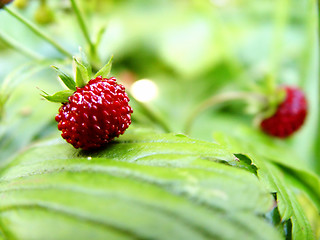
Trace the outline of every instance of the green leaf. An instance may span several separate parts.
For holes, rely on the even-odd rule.
[[[257,175],[257,168],[253,163],[251,159],[246,155],[242,154],[235,154],[235,155],[239,160],[239,161],[238,165],[242,167],[243,168],[244,168],[253,173],[256,175]]]
[[[58,92],[53,95],[48,95],[44,94],[40,95],[42,96],[49,101],[53,102],[57,102],[62,103],[68,102],[68,98],[75,92],[71,90],[63,90]]]
[[[272,141],[273,139],[262,134],[255,133],[253,130],[243,129],[244,138],[238,139],[239,143],[237,144],[241,147],[237,147],[238,151],[243,151],[247,153],[253,154],[273,163],[282,169],[287,179],[291,178],[292,183],[294,182],[295,186],[305,191],[312,200],[317,207],[320,213],[320,177],[318,176],[309,169],[304,162],[300,160],[292,149],[287,146],[283,141]],[[224,141],[223,136],[219,137],[220,134],[216,134],[218,140]],[[227,140],[228,142],[224,144],[230,144],[229,140]],[[236,145],[230,145],[234,147]]]
[[[59,69],[59,68],[55,66],[50,66],[53,68],[57,71],[59,77],[67,87],[71,90],[75,91],[76,89],[76,84],[73,78]]]
[[[215,138],[217,141],[227,147],[231,151],[247,155],[252,157],[254,163],[258,168],[258,177],[268,186],[270,191],[277,193],[279,211],[282,219],[285,220],[291,219],[293,226],[293,235],[295,239],[314,239],[310,224],[306,216],[302,207],[299,203],[296,196],[293,191],[293,188],[285,180],[284,172],[277,165],[276,160],[270,161],[269,157],[275,153],[272,151],[263,151],[264,144],[259,141],[255,141],[247,136],[250,140],[236,138],[227,136],[221,133],[216,133]]]
[[[285,208],[289,208],[291,211],[292,231],[292,235],[294,239],[315,239],[310,224],[302,207],[299,203],[295,194],[294,193],[292,188],[287,184],[282,175],[282,173],[277,167],[270,163],[266,162],[266,165],[263,167],[268,175],[264,177],[273,188],[278,188],[279,198],[279,204],[282,200],[282,205],[281,203],[282,209],[278,208],[281,212],[286,211]],[[288,220],[288,218],[283,216],[284,220]],[[291,234],[285,233],[289,236]]]
[[[75,66],[75,74],[76,86],[82,88],[80,87],[84,87],[88,82],[90,80],[88,70],[82,63],[75,58],[73,58]]]
[[[95,74],[94,78],[98,77],[96,76],[108,77],[111,71],[112,65],[113,56],[111,56],[111,57],[107,64],[103,67]]]
[[[275,204],[274,208],[269,212],[265,215],[266,217],[272,225],[276,226],[280,224],[281,224],[281,219],[279,211],[277,205]],[[275,201],[277,201],[277,195],[276,193],[272,194],[274,195]]]
[[[282,232],[282,234],[285,238],[286,239],[292,239],[292,223],[291,219],[286,220],[282,221],[281,218],[278,206],[275,204],[274,208],[269,212],[265,215],[266,219],[281,232]],[[277,193],[273,193],[273,195],[275,199],[276,202],[277,200]]]
[[[229,166],[236,164],[234,156],[218,144],[191,139],[181,134],[161,134],[145,130],[129,129],[123,136],[110,143],[107,147],[98,151],[87,151],[77,150],[59,138],[36,144],[19,155],[0,170],[0,230],[5,237],[19,239],[47,239],[54,230],[56,239],[167,239],[169,235],[171,239],[264,239],[277,240],[282,238],[278,231],[260,216],[271,210],[274,202],[270,193],[253,173],[245,169]]]

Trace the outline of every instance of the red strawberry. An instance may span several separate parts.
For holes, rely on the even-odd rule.
[[[0,8],[2,8],[6,5],[12,2],[14,0],[0,0]]]
[[[131,118],[132,108],[128,105],[129,99],[123,86],[116,83],[116,78],[109,78],[109,79],[99,76],[91,80],[82,88],[77,87],[77,90],[68,98],[68,102],[64,103],[60,108],[58,113],[55,119],[58,123],[58,129],[62,131],[62,137],[76,148],[80,148],[85,150],[97,148],[109,142],[114,138],[124,133],[131,123]]]
[[[91,65],[87,60],[86,54],[79,49],[82,56],[81,60],[74,58],[74,78],[63,72],[58,67],[53,66],[58,73],[60,78],[69,89],[57,92],[53,96],[43,92],[42,96],[49,101],[62,103],[58,113],[55,118],[58,123],[58,129],[62,132],[61,136],[76,148],[80,148],[86,150],[98,148],[109,142],[116,137],[124,133],[131,123],[131,118],[132,108],[128,105],[129,100],[124,87],[116,82],[116,78],[104,78],[101,76],[108,76],[111,70],[112,60],[112,56],[108,63],[97,72],[91,80],[92,70]]]
[[[286,96],[284,100],[277,108],[275,113],[270,117],[263,120],[260,124],[263,131],[270,135],[281,138],[285,138],[288,137],[298,130],[303,124],[305,120],[307,113],[307,101],[304,94],[300,89],[293,87],[285,86],[281,88],[285,90]]]

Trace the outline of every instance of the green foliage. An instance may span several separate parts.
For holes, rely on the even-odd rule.
[[[203,1],[142,0],[130,1],[72,0],[70,5],[63,1],[47,1],[55,16],[50,25],[38,27],[32,20],[40,1],[29,1],[25,9],[15,9],[14,4],[0,11],[0,214],[0,239],[48,239],[54,233],[54,239],[299,239],[318,239],[320,235],[320,174],[319,87],[318,74],[319,48],[316,36],[318,15],[315,1],[265,0]],[[109,56],[115,56],[112,73],[126,87],[133,110],[131,130],[100,151],[88,152],[74,149],[60,139],[54,117],[60,105],[43,101],[37,88],[52,92],[63,90],[52,71],[43,70],[54,64],[71,73],[72,55],[78,56],[75,69],[77,86],[82,86],[96,73],[107,77],[110,73],[112,57],[108,63]],[[209,108],[195,115],[190,132],[191,138],[185,136],[184,127],[190,115],[204,102],[221,93],[236,91],[261,93],[270,93],[272,89],[281,84],[299,85],[305,92],[309,102],[309,112],[307,122],[297,134],[286,140],[276,140],[261,134],[252,122],[259,105],[250,99],[250,109],[238,101]],[[146,78],[151,80],[158,86],[158,97],[147,103],[140,102],[134,98],[130,87],[134,81]],[[71,90],[76,90],[75,80],[57,68],[60,80]],[[162,134],[140,129],[141,126],[161,130],[171,134]],[[274,98],[274,105],[280,99]],[[221,144],[212,143],[213,139]]]
[[[59,227],[55,237],[66,239],[70,238],[83,239],[90,237],[96,239],[112,238],[117,239],[165,239],[169,236],[173,239],[281,239],[280,234],[260,216],[269,211],[273,204],[272,196],[254,174],[235,160],[234,156],[217,144],[191,139],[183,135],[171,134],[158,134],[140,129],[132,130],[99,152],[87,152],[74,149],[68,144],[56,139],[36,144],[22,153],[1,169],[0,191],[1,195],[0,211],[1,219],[0,229],[4,237],[23,239],[28,238],[45,239],[48,233]],[[30,231],[31,226],[38,231]]]
[[[318,205],[320,198],[319,189],[320,178],[312,173],[310,170],[306,170],[300,163],[300,170],[295,169],[294,155],[283,148],[271,147],[270,140],[269,138],[261,134],[257,134],[252,131],[247,131],[246,138],[232,137],[228,137],[223,134],[215,134],[216,139],[230,150],[234,152],[247,154],[253,158],[253,162],[258,168],[259,176],[261,179],[268,187],[271,192],[276,192],[278,200],[278,208],[282,221],[286,221],[291,218],[293,226],[293,236],[297,239],[315,239],[309,222],[305,214],[294,193],[294,188],[297,187],[303,186],[303,190],[308,189],[306,192],[318,207],[318,211],[320,211],[320,206]],[[287,177],[292,177],[296,179],[296,181],[303,181],[303,183],[291,185],[286,181]],[[285,159],[278,160],[280,155],[285,158],[286,156],[292,161],[290,162]],[[253,141],[256,137],[260,141]]]

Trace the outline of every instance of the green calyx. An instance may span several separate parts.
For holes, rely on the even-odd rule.
[[[84,52],[80,49],[81,58],[73,57],[74,77],[71,76],[55,66],[50,66],[55,69],[58,74],[59,78],[69,90],[63,90],[56,93],[52,95],[50,95],[43,91],[42,90],[43,94],[40,94],[47,100],[53,102],[65,103],[68,102],[68,98],[78,89],[76,88],[81,88],[85,86],[91,79],[100,76],[104,77],[108,77],[111,71],[113,57],[112,55],[110,59],[106,65],[104,66],[93,76],[91,64],[89,62],[87,57]]]
[[[284,101],[286,97],[286,93],[284,89],[279,88],[275,90],[274,94],[267,96],[268,102],[267,108],[262,110],[261,114],[263,115],[263,118],[267,118],[272,116],[273,115],[274,115],[278,108],[279,104],[280,104]]]
[[[44,94],[42,96],[49,101],[54,102],[59,102],[63,103],[68,101],[68,98],[75,92],[71,90],[62,90],[64,91],[60,91],[51,96],[44,92]]]
[[[95,74],[94,78],[98,77],[99,76],[107,76],[109,75],[111,71],[112,65],[113,56],[111,56],[111,57],[107,64],[103,67]]]
[[[266,119],[274,115],[276,112],[280,104],[284,101],[286,97],[286,93],[284,89],[280,88],[277,88],[273,93],[273,94],[266,95],[267,103],[264,108],[260,109],[256,114],[255,118],[254,119],[254,124],[257,126],[259,126],[262,120],[265,119]]]

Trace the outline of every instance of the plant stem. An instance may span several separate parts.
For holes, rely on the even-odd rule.
[[[89,44],[91,53],[94,54],[95,52],[95,47],[92,41],[91,40],[89,33],[87,28],[83,17],[76,2],[76,0],[70,0],[72,5],[72,7],[75,13],[79,24],[83,34],[88,44]]]
[[[12,39],[5,35],[1,33],[0,34],[0,38],[7,46],[28,57],[35,60],[40,60],[43,58],[40,56],[36,53],[30,50],[19,44]]]
[[[320,175],[320,147],[319,149],[320,143],[320,112],[319,108],[317,108],[318,110],[318,118],[317,135],[314,147],[315,155],[315,161],[316,173]],[[317,8],[317,12],[318,20],[316,24],[317,28],[316,27],[317,31],[318,51],[318,61],[320,61],[320,29],[319,31],[320,23],[320,16],[319,18],[320,10],[320,1],[318,0],[316,3]],[[318,106],[320,106],[320,71],[318,68]]]
[[[251,100],[258,101],[265,105],[267,105],[268,101],[266,97],[260,94],[255,93],[243,92],[224,92],[226,93],[222,93],[215,95],[201,103],[190,115],[187,119],[186,121],[185,130],[184,130],[186,134],[189,134],[193,123],[194,123],[195,118],[202,112],[206,110],[211,107],[215,106],[222,103],[234,100]]]
[[[7,7],[4,7],[4,8],[10,15],[14,17],[29,28],[32,31],[37,35],[49,43],[54,47],[61,53],[70,58],[72,58],[72,54],[70,53],[66,50],[54,40],[41,31],[39,28],[29,21],[22,16],[11,9]]]
[[[128,92],[127,93],[130,99],[134,99],[137,104],[145,113],[150,120],[153,121],[159,125],[164,131],[168,133],[172,131],[171,130],[167,123],[165,122],[161,116],[154,111],[153,111],[151,107],[150,107],[146,104],[136,99]]]

